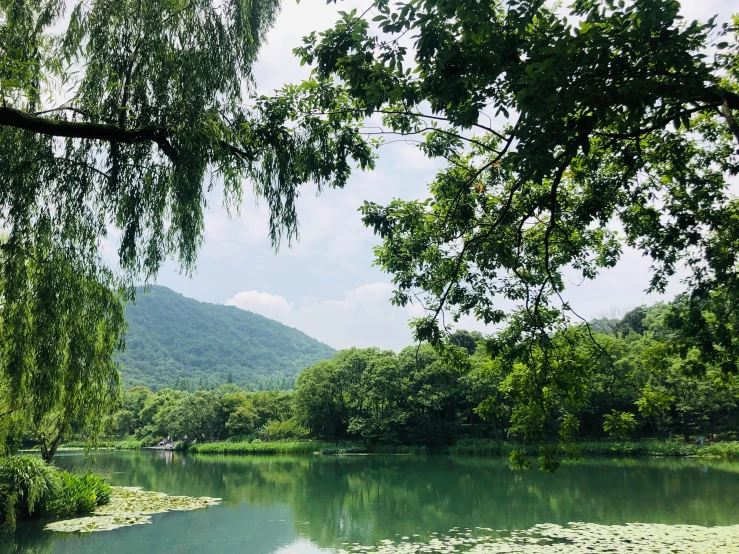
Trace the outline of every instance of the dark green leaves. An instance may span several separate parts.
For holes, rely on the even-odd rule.
[[[430,201],[394,201],[385,207],[367,202],[361,209],[364,221],[383,240],[376,250],[377,264],[392,276],[397,289],[393,302],[403,305],[419,298],[428,314],[413,321],[417,339],[440,343],[449,326],[468,313],[488,323],[507,321],[510,327],[497,336],[497,355],[518,357],[528,348],[525,365],[510,364],[510,389],[521,411],[520,430],[541,430],[547,402],[554,402],[564,391],[579,399],[575,368],[588,360],[569,350],[568,327],[579,318],[576,307],[566,302],[564,288],[575,276],[588,280],[618,263],[625,242],[654,260],[650,290],[663,291],[680,266],[690,268],[689,289],[705,300],[720,287],[735,288],[737,260],[733,245],[735,225],[728,176],[737,173],[738,50],[731,25],[719,32],[720,54],[713,60],[702,54],[717,37],[715,21],[682,23],[676,0],[618,1],[577,0],[572,6],[570,20],[536,0],[501,3],[437,0],[430,2],[375,3],[371,15],[346,14],[333,29],[309,39],[300,54],[323,82],[340,81],[346,107],[358,116],[382,115],[385,133],[417,138],[424,154],[448,162],[430,184]],[[705,352],[726,350],[732,334],[725,325],[704,322],[707,308],[701,307],[690,328]],[[556,361],[560,351],[578,364]],[[510,120],[502,124],[487,117],[491,113]],[[563,389],[558,377],[574,387]],[[713,329],[710,338],[698,328]],[[588,356],[606,355],[598,348]]]

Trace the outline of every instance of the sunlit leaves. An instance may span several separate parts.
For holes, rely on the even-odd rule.
[[[603,428],[608,434],[614,438],[624,440],[628,439],[635,428],[637,424],[634,414],[627,412],[620,412],[615,410],[610,414],[605,414]]]

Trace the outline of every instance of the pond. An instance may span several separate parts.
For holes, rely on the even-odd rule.
[[[222,497],[222,505],[189,512],[174,512],[154,515],[152,524],[82,535],[43,531],[43,524],[23,524],[13,537],[0,537],[0,552],[96,553],[142,553],[147,552],[268,554],[334,552],[350,544],[377,545],[385,539],[427,541],[452,529],[524,530],[543,523],[565,525],[569,522],[585,522],[612,526],[638,522],[654,524],[716,526],[739,525],[739,463],[686,460],[595,460],[563,465],[556,474],[511,470],[503,459],[393,456],[344,456],[267,457],[186,455],[170,452],[128,452],[60,453],[56,463],[65,468],[83,469],[92,466],[116,485],[138,486],[175,495]]]

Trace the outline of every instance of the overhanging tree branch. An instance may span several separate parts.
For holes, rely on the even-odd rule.
[[[117,125],[59,120],[46,118],[34,115],[6,106],[0,106],[0,127],[12,127],[39,134],[51,136],[105,141],[110,143],[137,144],[147,142],[156,143],[172,162],[178,161],[179,155],[168,139],[173,135],[173,129],[166,127],[149,127],[125,129]]]

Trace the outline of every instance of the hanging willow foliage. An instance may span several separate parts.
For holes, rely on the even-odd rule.
[[[119,382],[110,356],[122,343],[123,321],[121,299],[132,296],[134,281],[154,276],[164,260],[174,257],[186,272],[192,271],[201,241],[206,194],[217,185],[222,186],[227,206],[238,206],[244,182],[250,181],[271,210],[270,233],[275,246],[284,235],[290,242],[298,231],[295,203],[301,183],[342,187],[349,175],[351,158],[364,168],[372,166],[372,154],[350,120],[296,114],[281,103],[252,97],[252,64],[278,9],[278,0],[97,0],[67,4],[62,0],[0,0],[0,228],[5,233],[0,256],[0,383],[7,414],[26,410],[51,454],[64,430],[81,421],[97,421],[105,403],[114,398]],[[102,250],[107,241],[117,242],[120,271],[112,272],[103,261]]]

